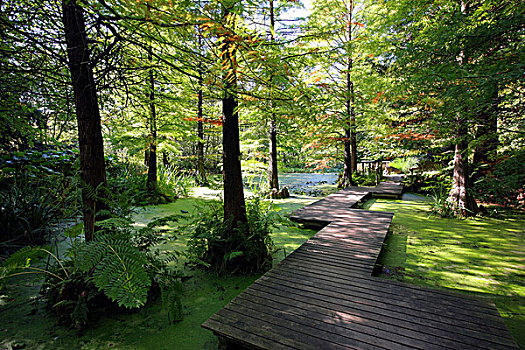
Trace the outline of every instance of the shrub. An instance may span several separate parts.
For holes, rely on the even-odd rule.
[[[473,189],[477,199],[482,201],[520,208],[525,208],[525,150],[520,150],[514,154],[501,157],[501,160],[494,165],[492,171],[488,172],[482,177],[474,183]]]
[[[357,187],[358,186],[374,186],[379,182],[383,181],[385,179],[383,175],[384,174],[378,173],[377,176],[377,183],[376,180],[376,175],[375,173],[367,174],[359,174],[355,173],[354,175],[353,173],[353,180]]]
[[[50,233],[52,225],[58,210],[51,192],[40,185],[38,180],[32,178],[31,174],[23,173],[16,178],[10,188],[0,192],[0,242],[7,242],[3,246],[21,246],[27,244],[41,244],[46,240],[46,236]]]
[[[392,161],[387,166],[392,167],[401,170],[404,174],[409,174],[411,169],[418,166],[419,162],[418,158],[414,157],[407,157],[403,158],[397,158]]]
[[[435,187],[431,189],[431,193],[430,197],[431,201],[431,215],[435,214],[440,216],[444,218],[450,218],[458,216],[453,206],[448,200],[448,196],[450,189],[444,186],[438,186],[440,187]]]
[[[413,175],[409,175],[404,178],[403,182],[405,189],[411,191],[426,194],[432,195],[435,191],[439,191],[443,188],[451,188],[452,179],[450,175],[446,173],[434,172],[430,172],[428,173],[422,173]]]
[[[232,220],[223,221],[224,211],[222,202],[213,202],[198,206],[198,214],[188,227],[190,238],[188,244],[188,250],[190,258],[193,262],[222,274],[227,273],[254,273],[264,271],[271,268],[274,245],[270,236],[271,227],[277,219],[277,214],[270,211],[270,205],[265,206],[258,197],[247,202],[247,223],[239,223],[237,227],[232,230]]]
[[[66,253],[65,258],[61,259],[48,249],[38,247],[32,248],[25,248],[9,257],[2,265],[0,272],[0,282],[16,274],[43,273],[46,277],[42,290],[48,301],[48,305],[57,315],[60,321],[79,326],[85,325],[93,312],[101,307],[109,307],[138,308],[143,306],[155,290],[159,290],[163,295],[163,303],[168,310],[170,320],[180,320],[182,316],[182,306],[180,300],[182,289],[180,273],[169,268],[168,264],[178,258],[178,253],[162,254],[151,248],[164,240],[161,235],[164,231],[158,228],[167,222],[177,220],[178,216],[170,216],[152,221],[145,227],[136,229],[130,220],[128,207],[110,209],[107,214],[119,213],[99,223],[94,241],[85,242],[78,236],[81,232],[81,225],[74,226],[64,232],[71,238],[71,247]],[[53,258],[53,263],[43,268],[34,263],[38,252],[44,252]],[[107,202],[113,204],[121,202],[112,198]]]
[[[141,206],[167,203],[172,201],[177,198],[187,196],[194,183],[190,176],[178,171],[173,167],[167,167],[160,165],[157,172],[157,186],[156,190],[152,191],[146,188],[147,172],[146,167],[140,164],[127,163],[123,162],[111,162],[108,166],[108,186],[112,192],[122,194],[128,196],[131,200],[132,204],[136,206]]]

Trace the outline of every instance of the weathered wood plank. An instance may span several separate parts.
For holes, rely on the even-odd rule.
[[[276,283],[268,283],[264,281],[257,281],[251,288],[255,290],[273,290],[277,295],[299,296],[305,298],[311,304],[316,305],[320,303],[326,305],[330,305],[333,311],[345,313],[359,313],[363,319],[376,319],[380,322],[413,330],[420,333],[431,334],[456,342],[461,345],[460,348],[467,345],[487,349],[512,349],[513,344],[512,340],[493,333],[486,334],[470,328],[464,328],[463,325],[454,323],[447,323],[447,318],[438,316],[434,317],[420,317],[409,312],[400,312],[401,308],[393,310],[387,307],[381,307],[381,305],[371,305],[362,299],[356,298],[353,300],[350,298],[334,299],[332,295],[314,288],[297,288],[297,286],[289,286],[281,283],[281,279]]]
[[[413,288],[409,285],[390,280],[377,279],[373,277],[368,279],[347,269],[338,269],[331,267],[322,266],[302,260],[298,262],[291,259],[287,259],[286,264],[282,264],[281,268],[290,270],[299,275],[303,273],[316,273],[319,279],[327,279],[336,278],[342,282],[359,286],[373,290],[379,289],[393,296],[401,294],[407,297],[432,301],[438,298],[441,302],[451,306],[465,313],[476,312],[489,315],[496,319],[500,320],[500,316],[493,306],[487,305],[485,301],[479,301],[475,299],[458,296],[457,293],[451,294],[445,292],[439,293],[432,289]],[[499,328],[505,329],[504,325],[500,323]]]
[[[251,349],[442,349],[516,349],[517,347],[494,306],[477,299],[464,297],[456,293],[410,285],[370,276],[394,214],[354,209],[349,208],[370,195],[399,197],[402,192],[402,186],[390,183],[383,183],[371,189],[349,188],[293,212],[289,218],[306,223],[315,223],[325,227],[202,325],[218,335]]]

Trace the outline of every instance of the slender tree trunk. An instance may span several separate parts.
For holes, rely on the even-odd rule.
[[[273,112],[269,124],[269,166],[268,170],[269,170],[268,176],[269,180],[269,185],[270,189],[275,189],[279,190],[278,170],[277,155],[277,134],[276,127],[275,116]]]
[[[153,193],[157,188],[157,132],[156,117],[155,94],[155,73],[153,67],[151,67],[148,72],[148,81],[149,89],[148,93],[149,107],[149,125],[150,129],[149,142],[148,169],[146,188]],[[153,54],[151,44],[148,47],[148,61],[151,66],[153,65]],[[148,2],[147,9],[146,20],[149,20],[150,6]]]
[[[155,93],[154,73],[153,69],[150,69],[149,74],[149,98],[150,120],[149,124],[150,128],[150,133],[148,163],[148,170],[147,181],[146,186],[148,190],[152,191],[156,190],[157,186],[157,135],[156,120]]]
[[[339,185],[339,187],[345,187],[353,185],[352,175],[355,171],[356,167],[356,155],[355,153],[356,149],[355,126],[354,91],[353,82],[351,78],[351,73],[353,65],[352,51],[347,52],[348,58],[346,76],[346,86],[347,90],[346,105],[346,118],[344,132],[345,132],[344,143],[344,161],[343,176]],[[352,19],[353,3],[351,0],[350,5],[348,23],[348,41],[350,45],[352,38],[351,25]]]
[[[75,100],[76,116],[77,116],[81,179],[90,189],[97,189],[99,185],[106,186],[106,178],[103,141],[101,127],[101,120],[95,83],[92,68],[90,64],[90,56],[84,16],[82,9],[75,0],[62,0],[63,20],[69,65]],[[96,212],[108,208],[104,202],[89,195],[88,189],[83,189],[82,193],[84,224],[85,237],[86,241],[92,240],[95,230]],[[99,192],[99,196],[104,195]]]
[[[223,69],[224,74],[223,79],[225,89],[222,101],[223,119],[223,170],[224,192],[224,220],[233,219],[233,228],[237,227],[237,222],[247,222],[242,178],[238,112],[237,93],[236,62],[235,51],[232,47],[231,38],[231,34],[224,37],[223,60],[224,64]],[[229,8],[223,7],[223,17],[227,22],[232,21]]]
[[[203,95],[202,86],[200,86],[198,93],[198,113],[197,136],[198,140],[197,147],[197,179],[198,183],[202,185],[206,183],[206,177],[204,165],[204,134],[203,111]],[[199,82],[202,82],[201,78]]]
[[[277,148],[277,139],[276,116],[274,111],[273,98],[272,94],[273,90],[273,74],[270,80],[272,85],[270,89],[271,93],[272,102],[270,104],[271,111],[271,115],[269,123],[269,159],[268,172],[269,188],[279,190],[278,171]],[[273,0],[270,0],[270,12],[271,40],[272,44],[275,43],[274,31],[275,25],[274,11],[274,7]]]
[[[197,183],[202,185],[206,183],[206,177],[204,163],[204,134],[203,111],[203,83],[202,62],[199,62],[198,69],[199,78],[198,79],[198,94],[197,117],[197,137],[198,141],[197,146]],[[202,52],[202,37],[199,31],[198,38],[198,42],[200,51]]]

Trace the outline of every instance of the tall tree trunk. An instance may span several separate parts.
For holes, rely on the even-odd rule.
[[[199,87],[198,96],[198,113],[197,136],[198,140],[197,147],[197,180],[200,185],[206,184],[206,177],[204,163],[204,133],[203,112],[203,94],[202,87]]]
[[[469,171],[467,155],[468,144],[467,139],[468,129],[463,118],[458,118],[459,125],[457,129],[454,160],[453,179],[453,186],[449,194],[448,200],[452,205],[455,211],[464,217],[474,215],[477,211],[477,205],[470,191]]]
[[[149,93],[148,91],[149,107],[149,120],[150,133],[149,137],[148,172],[146,186],[148,190],[152,191],[156,190],[157,186],[157,136],[156,117],[155,94],[155,90],[154,71],[152,67],[148,73]],[[150,46],[148,54],[148,58],[151,64],[152,54]]]
[[[344,132],[345,132],[344,143],[344,161],[343,176],[339,184],[339,187],[345,187],[353,185],[352,175],[355,171],[356,167],[355,150],[356,152],[355,125],[354,92],[353,82],[351,78],[351,72],[353,68],[353,59],[351,49],[347,52],[348,58],[346,74],[346,86],[347,90],[346,105],[346,116]],[[350,2],[348,25],[348,40],[349,46],[352,39],[352,29],[351,25],[352,21],[353,1]]]
[[[197,117],[197,140],[198,138],[197,147],[197,183],[201,185],[207,184],[204,163],[204,134],[203,111],[203,81],[202,62],[199,62],[198,69],[198,94]],[[200,51],[202,52],[202,37],[199,31],[198,38],[198,42]]]
[[[270,189],[275,189],[279,190],[278,170],[277,155],[277,132],[276,127],[275,116],[273,112],[269,124],[269,160],[268,173],[269,185]]]
[[[237,93],[236,63],[235,50],[232,46],[232,33],[228,34],[224,37],[223,58],[223,70],[224,74],[223,79],[225,89],[222,101],[223,119],[223,170],[224,192],[224,220],[233,219],[233,228],[237,227],[237,222],[247,222],[242,178],[238,112]],[[228,22],[234,22],[230,17],[230,8],[223,7],[223,18]]]
[[[149,107],[149,125],[150,129],[149,142],[148,169],[146,187],[151,193],[157,189],[157,133],[156,118],[155,95],[155,81],[153,65],[153,51],[151,44],[148,47],[148,62],[151,66],[148,72],[148,83],[149,89],[148,93]],[[147,3],[146,21],[150,20],[150,4]]]
[[[464,111],[465,116],[458,114],[457,119],[456,140],[454,160],[453,179],[453,183],[452,188],[449,194],[448,201],[452,206],[453,210],[461,216],[471,216],[477,212],[477,206],[470,190],[470,174],[467,155],[468,147],[468,127],[466,117],[469,111]],[[459,55],[459,65],[461,66],[468,61],[467,55],[465,51],[461,51]],[[461,4],[461,10],[464,15],[468,15],[468,6],[463,1]]]
[[[277,139],[276,116],[274,110],[273,99],[273,73],[270,80],[270,82],[272,85],[270,88],[271,94],[270,98],[272,99],[271,104],[270,102],[271,114],[269,124],[269,157],[268,174],[269,188],[272,189],[274,188],[278,190],[279,188],[278,174],[277,145]],[[270,11],[271,41],[273,45],[275,43],[274,30],[275,26],[274,7],[273,0],[270,0]]]
[[[81,180],[91,189],[97,189],[99,185],[106,186],[106,179],[103,141],[101,127],[101,120],[95,82],[92,69],[90,65],[90,56],[84,16],[82,9],[75,0],[62,0],[62,7],[63,14],[62,19],[64,27],[69,65],[74,94],[78,128]],[[108,208],[104,202],[89,195],[89,190],[83,187],[82,194],[85,240],[92,241],[95,230],[96,212]]]

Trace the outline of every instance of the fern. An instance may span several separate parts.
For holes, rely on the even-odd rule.
[[[109,235],[99,235],[96,240],[83,245],[79,249],[77,253],[77,265],[80,270],[84,272],[88,272],[92,271],[92,281],[99,290],[103,290],[106,295],[120,306],[131,308],[137,308],[145,304],[149,287],[151,284],[151,280],[146,270],[145,266],[148,262],[144,253],[140,251],[137,247],[133,246],[129,240],[110,237]]]
[[[181,298],[183,291],[183,285],[181,281],[176,280],[174,276],[169,276],[171,277],[160,282],[161,290],[162,302],[163,308],[167,310],[168,316],[168,322],[172,323],[183,320],[183,311]]]

